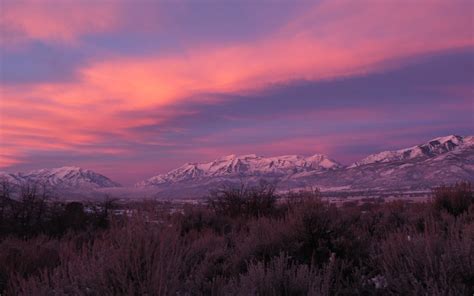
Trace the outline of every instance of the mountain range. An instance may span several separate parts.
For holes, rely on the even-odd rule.
[[[67,190],[76,189],[88,190],[103,188],[120,187],[121,185],[102,175],[90,170],[77,167],[60,167],[62,168],[44,169],[36,170],[25,173],[12,173],[0,172],[0,179],[8,181],[11,184],[20,186],[23,184],[33,183],[41,185],[45,185],[55,189],[63,189]]]
[[[205,180],[235,178],[246,178],[250,177],[265,178],[282,178],[299,173],[310,172],[321,172],[340,168],[343,166],[323,155],[318,154],[308,157],[296,155],[289,155],[265,158],[252,154],[240,156],[231,155],[220,158],[208,163],[188,163],[180,167],[165,174],[155,176],[147,180],[140,182],[135,186],[140,187],[157,186],[168,184],[188,182],[195,183]]]
[[[386,151],[370,155],[346,167],[324,155],[318,154],[311,156],[288,155],[272,157],[265,157],[254,155],[230,155],[205,163],[188,163],[167,173],[154,176],[135,185],[135,190],[146,190],[155,192],[160,197],[195,197],[205,195],[212,189],[225,185],[245,183],[251,185],[264,180],[275,183],[279,190],[295,190],[313,187],[318,187],[325,191],[388,190],[425,190],[441,184],[448,184],[463,180],[474,182],[474,136],[449,136],[436,138],[422,144],[407,148],[393,151]],[[32,182],[40,182],[60,189],[103,190],[112,189],[121,186],[108,178],[92,171],[76,167],[65,167],[54,169],[45,169],[24,173],[0,173],[0,176],[12,183],[17,184]]]
[[[206,163],[189,163],[167,173],[158,175],[135,185],[140,188],[158,188],[163,195],[172,196],[176,194],[199,195],[205,195],[210,189],[225,185],[240,183],[255,184],[263,179],[270,182],[274,182],[280,190],[294,190],[317,187],[325,191],[360,190],[419,190],[428,189],[438,185],[452,183],[463,180],[474,181],[474,136],[463,137],[451,135],[444,137],[436,138],[422,144],[407,148],[393,151],[386,151],[370,155],[365,158],[350,165],[344,166],[324,155],[317,154],[309,157],[294,155],[289,155],[274,157],[262,157],[254,155],[245,155],[241,156],[231,155]]]

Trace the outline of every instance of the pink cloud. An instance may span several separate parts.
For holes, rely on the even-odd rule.
[[[50,42],[76,43],[79,37],[86,34],[95,33],[106,32],[116,28],[119,23],[119,7],[114,2],[104,1],[59,1],[24,0],[20,1],[8,1],[2,2],[2,11],[0,14],[0,23],[4,28],[4,34],[2,37],[2,46],[14,45],[25,40],[40,40]]]
[[[464,11],[465,7],[462,2],[431,1],[403,4],[387,1],[325,1],[258,41],[222,45],[216,44],[205,44],[189,48],[186,52],[167,56],[113,57],[87,65],[79,70],[79,80],[66,83],[41,83],[18,89],[5,86],[0,87],[2,115],[1,127],[3,140],[10,144],[10,152],[1,154],[16,158],[28,149],[77,149],[83,143],[100,143],[102,139],[99,132],[114,130],[118,138],[134,141],[144,141],[127,129],[134,126],[156,123],[182,114],[164,111],[161,118],[124,118],[119,114],[128,111],[164,110],[173,104],[195,101],[213,103],[209,98],[192,96],[200,93],[245,91],[258,89],[272,83],[298,79],[319,80],[383,70],[385,61],[420,53],[473,45],[471,14]],[[74,43],[84,34],[113,30],[117,25],[117,8],[108,2],[100,2],[96,5],[89,2],[68,2],[64,4],[45,5],[36,1],[8,3],[0,21],[30,39]],[[17,116],[25,101],[37,110],[30,116]],[[268,144],[269,151],[283,150],[284,142]],[[0,166],[8,166],[12,162],[4,157]],[[103,148],[103,152],[121,153],[113,149]],[[46,98],[55,103],[41,102],[36,98]],[[45,141],[41,136],[57,139]],[[310,144],[301,140],[302,148]],[[323,153],[330,148],[321,145]],[[33,133],[39,137],[27,139]],[[160,142],[159,138],[152,141]]]

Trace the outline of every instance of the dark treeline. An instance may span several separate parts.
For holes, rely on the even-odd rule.
[[[29,238],[41,234],[51,237],[60,237],[71,231],[87,231],[92,232],[100,228],[107,228],[109,213],[114,205],[114,200],[106,198],[101,203],[61,202],[54,199],[50,194],[47,186],[35,183],[25,184],[14,192],[11,185],[5,181],[0,181],[0,239],[10,235],[23,238]]]
[[[205,205],[184,205],[182,211],[163,211],[163,203],[144,202],[126,215],[110,214],[114,203],[107,201],[95,207],[76,202],[62,203],[48,201],[46,191],[31,187],[23,188],[18,199],[11,198],[7,184],[0,190],[0,294],[11,295],[472,295],[474,291],[474,197],[470,183],[435,188],[432,200],[422,203],[388,202],[378,199],[363,204],[349,203],[338,206],[322,201],[318,191],[293,193],[280,200],[271,186],[229,188],[213,192]]]

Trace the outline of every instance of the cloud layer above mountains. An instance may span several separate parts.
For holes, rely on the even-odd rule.
[[[439,135],[473,133],[473,83],[474,72],[473,15],[470,1],[419,1],[401,4],[395,1],[329,1],[286,3],[263,2],[256,4],[246,1],[223,4],[183,1],[173,4],[148,1],[28,1],[2,1],[0,16],[1,71],[0,76],[0,167],[9,171],[68,165],[79,165],[97,170],[125,183],[137,181],[123,179],[133,174],[137,180],[176,167],[187,161],[207,161],[221,155],[255,153],[263,155],[324,153],[343,161],[349,162],[375,151],[415,144]]]

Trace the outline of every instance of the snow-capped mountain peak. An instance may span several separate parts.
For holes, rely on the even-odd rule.
[[[456,182],[463,180],[474,182],[474,137],[470,136],[463,137],[455,135],[451,135],[443,137],[435,138],[422,144],[402,149],[382,152],[371,155],[348,167],[344,167],[324,155],[316,154],[308,157],[297,155],[287,155],[272,157],[263,157],[255,155],[228,155],[207,163],[190,163],[164,174],[159,175],[139,183],[135,186],[154,188],[164,196],[205,196],[211,190],[226,184],[258,184],[262,179],[277,184],[279,190],[291,190],[317,187],[327,191],[340,190],[365,190],[369,189],[380,190],[388,189],[393,190],[424,190],[443,184]]]
[[[462,180],[474,182],[474,136],[463,137],[455,135],[435,138],[425,143],[407,148],[373,154],[348,167],[343,166],[322,154],[316,154],[311,156],[291,155],[264,157],[253,154],[239,155],[232,154],[207,162],[187,163],[180,167],[136,184],[138,192],[152,192],[164,197],[188,197],[204,196],[219,186],[244,183],[249,185],[258,184],[262,179],[277,184],[279,190],[297,190],[316,187],[329,191],[336,190],[403,189],[428,189],[441,184],[448,184]],[[0,182],[5,180],[13,184],[20,185],[30,182],[47,185],[51,188],[68,193],[77,192],[82,196],[86,191],[101,194],[106,191],[116,193],[127,189],[107,188],[120,186],[108,178],[93,171],[73,166],[37,170],[25,173],[0,173]]]
[[[442,144],[450,141],[456,143],[462,142],[463,138],[461,136],[453,135],[449,135],[447,136],[434,138],[428,142],[432,142],[436,141]]]
[[[318,154],[308,157],[296,155],[288,155],[273,157],[263,157],[252,154],[238,156],[233,154],[227,156],[221,157],[213,161],[205,163],[188,163],[178,168],[167,173],[155,176],[136,185],[138,187],[143,187],[164,184],[168,184],[186,181],[194,181],[209,178],[240,177],[241,176],[250,177],[254,176],[271,177],[277,178],[297,173],[311,171],[321,171],[333,169],[341,167],[341,165],[325,156]]]
[[[450,135],[448,136],[435,138],[423,144],[411,147],[393,151],[386,151],[370,155],[363,159],[350,165],[349,168],[353,168],[359,166],[377,163],[384,163],[407,160],[418,158],[428,158],[443,154],[456,149],[462,149],[463,147],[473,145],[473,137],[463,137],[455,135]]]
[[[1,173],[0,177],[6,178],[10,182],[17,185],[28,183],[32,183],[43,184],[57,188],[91,189],[96,188],[117,187],[121,185],[114,182],[108,178],[91,170],[73,166],[59,167],[61,168],[43,169],[35,170],[25,173],[7,174],[9,173]]]

